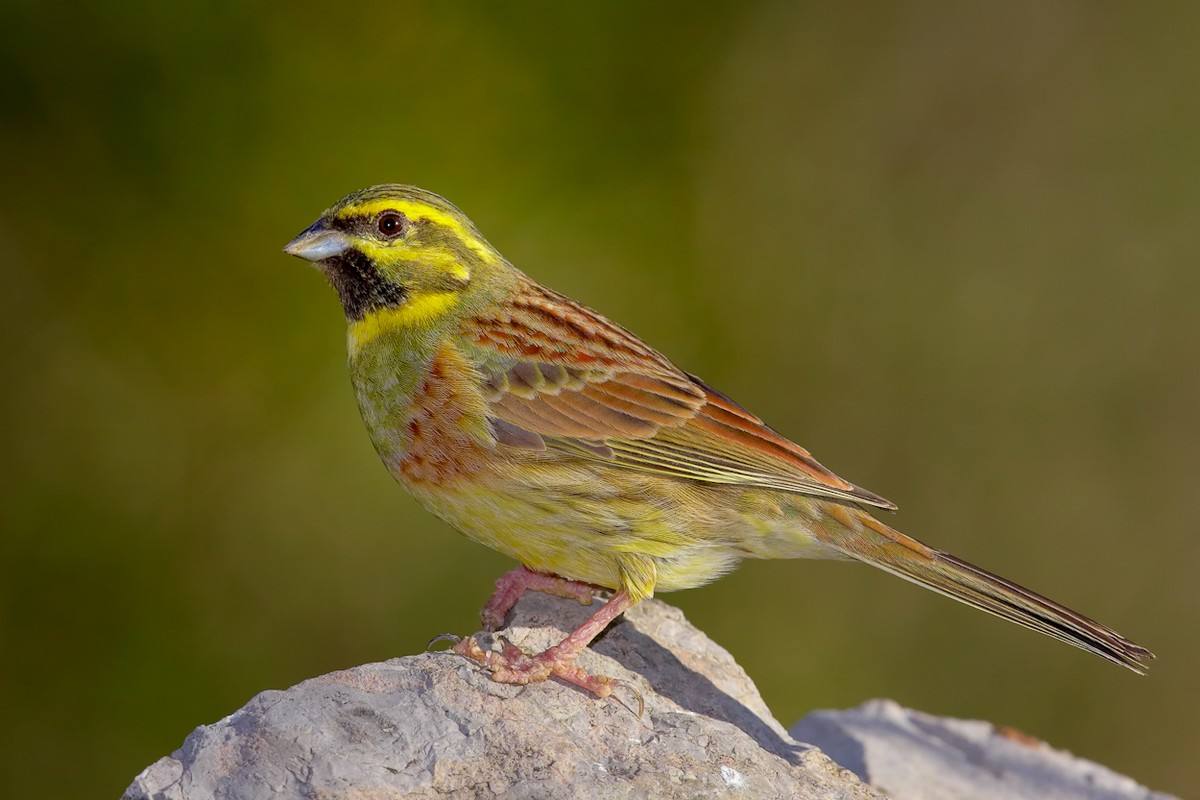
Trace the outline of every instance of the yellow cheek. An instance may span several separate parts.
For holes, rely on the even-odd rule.
[[[447,274],[464,283],[470,279],[470,269],[449,252],[410,247],[401,239],[391,244],[384,244],[368,239],[360,239],[355,244],[356,248],[378,265],[410,258]]]

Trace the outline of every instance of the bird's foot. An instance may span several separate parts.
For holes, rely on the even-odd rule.
[[[577,658],[606,626],[633,604],[632,598],[623,590],[617,592],[582,624],[557,644],[537,654],[528,654],[504,637],[497,637],[502,650],[483,649],[474,637],[461,638],[445,635],[435,638],[434,642],[449,639],[455,642],[451,650],[484,666],[493,680],[504,683],[526,685],[555,677],[572,684],[600,698],[612,697],[615,687],[629,684],[608,677],[591,675],[576,663]],[[590,604],[593,587],[533,573],[527,573],[539,579],[562,582],[554,586],[571,592],[567,596]],[[637,699],[638,709],[635,713],[640,718],[644,710],[643,698],[637,690],[629,687]],[[586,596],[579,587],[587,589]]]
[[[496,583],[496,589],[481,613],[481,620],[485,631],[495,631],[502,628],[508,613],[526,591],[535,591],[575,600],[584,605],[590,605],[597,590],[593,585],[535,572],[523,567],[505,573]]]
[[[502,683],[521,685],[540,682],[555,677],[572,684],[600,698],[609,697],[621,682],[609,677],[592,675],[576,663],[575,654],[564,654],[554,647],[537,654],[529,654],[504,637],[498,637],[501,647],[500,651],[482,648],[474,637],[467,637],[458,642],[451,650],[456,653],[477,662],[487,669],[492,680]]]

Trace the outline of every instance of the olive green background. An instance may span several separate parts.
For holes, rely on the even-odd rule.
[[[1200,63],[1196,4],[1058,3],[846,5],[834,11],[792,5],[494,4],[125,4],[119,9],[11,2],[0,19],[0,130],[6,189],[0,196],[3,445],[0,562],[0,795],[115,798],[141,767],[176,748],[193,726],[220,718],[260,691],[345,666],[419,651],[433,633],[471,631],[492,579],[511,565],[426,516],[377,463],[348,390],[340,309],[318,274],[279,248],[341,194],[372,182],[408,181],[447,195],[519,267],[620,321],[814,451],[829,467],[901,504],[896,526],[1098,617],[1160,654],[1146,679],[854,564],[753,561],[713,586],[668,597],[745,665],[782,721],[883,695],[920,709],[1012,725],[1162,789],[1188,795],[1200,788],[1200,601],[1195,507],[1200,405]]]

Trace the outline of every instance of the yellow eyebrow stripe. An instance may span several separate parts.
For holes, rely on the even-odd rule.
[[[358,204],[348,206],[340,211],[338,216],[345,218],[357,216],[371,217],[383,211],[390,210],[398,211],[413,220],[425,219],[454,232],[459,239],[477,253],[490,262],[495,260],[494,254],[474,232],[458,218],[450,213],[422,202],[400,198],[379,198]]]
[[[367,314],[363,319],[352,322],[348,328],[348,348],[353,357],[365,344],[390,331],[419,327],[427,324],[441,316],[457,302],[458,295],[454,292],[427,292],[410,296],[401,306],[381,309]]]

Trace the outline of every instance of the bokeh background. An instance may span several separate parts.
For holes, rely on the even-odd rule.
[[[1007,723],[1162,789],[1188,795],[1200,788],[1200,602],[1195,502],[1200,405],[1200,69],[1197,4],[1062,3],[819,5],[744,3],[706,12],[693,4],[199,4],[155,2],[72,6],[11,1],[0,14],[0,107],[5,191],[0,196],[3,446],[0,563],[0,795],[116,796],[140,768],[178,746],[191,727],[226,715],[258,691],[361,662],[419,651],[432,633],[471,630],[494,577],[510,565],[421,512],[377,463],[349,392],[339,307],[317,274],[279,248],[343,192],[384,180],[416,183],[452,198],[524,270],[616,318],[795,438],[844,475],[901,503],[897,526],[1092,614],[1159,652],[1145,679],[859,566],[816,562],[752,562],[716,585],[668,597],[739,659],[785,724],[816,707],[846,707],[880,695],[932,712]]]

